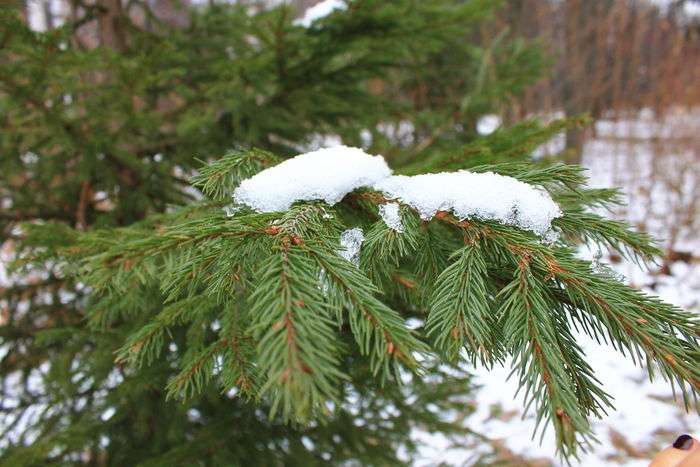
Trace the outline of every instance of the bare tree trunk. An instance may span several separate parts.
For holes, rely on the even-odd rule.
[[[584,14],[580,0],[565,0],[564,7],[564,38],[565,47],[563,55],[563,70],[560,76],[562,80],[562,100],[565,113],[568,117],[576,115],[584,111],[581,105],[583,102],[580,76],[585,73],[586,61],[581,55],[582,29],[581,24]],[[583,130],[579,128],[572,128],[566,131],[565,153],[564,158],[567,163],[580,163],[584,138]]]
[[[98,0],[97,4],[104,9],[104,13],[98,18],[98,32],[99,42],[101,46],[109,47],[122,52],[126,47],[126,38],[124,32],[123,24],[124,20],[123,15],[122,0]]]
[[[49,30],[53,29],[55,24],[53,14],[51,7],[51,0],[44,0],[42,3],[42,8],[44,13],[45,23],[45,30]]]
[[[25,23],[28,23],[29,19],[28,5],[26,0],[25,1],[19,2],[18,3],[18,8],[20,11],[20,15]]]

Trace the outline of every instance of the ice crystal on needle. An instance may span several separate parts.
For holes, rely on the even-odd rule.
[[[397,232],[402,233],[404,230],[400,215],[399,206],[397,203],[388,203],[379,206],[379,213],[382,219],[386,225]]]
[[[340,244],[341,248],[338,250],[338,254],[355,265],[359,265],[361,246],[364,240],[364,235],[362,229],[358,228],[354,228],[343,231],[340,238]]]

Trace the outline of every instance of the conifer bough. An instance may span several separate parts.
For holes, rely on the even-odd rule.
[[[464,218],[455,199],[427,217],[414,202],[376,188],[389,172],[356,177],[340,196],[325,198],[311,186],[301,196],[288,186],[266,187],[292,193],[299,200],[283,211],[259,212],[245,205],[229,206],[231,193],[251,183],[250,177],[280,162],[274,155],[260,150],[234,151],[202,168],[192,182],[205,196],[204,200],[127,228],[81,234],[77,246],[64,251],[68,262],[100,299],[91,306],[94,323],[107,322],[121,294],[141,288],[148,294],[156,284],[164,295],[162,311],[126,341],[117,358],[138,368],[162,356],[171,328],[184,325],[192,333],[208,332],[207,344],[182,353],[179,373],[168,385],[169,396],[186,398],[215,383],[252,400],[270,400],[272,413],[301,424],[322,417],[337,406],[346,374],[343,363],[349,351],[340,335],[349,332],[377,378],[389,384],[400,384],[402,372],[421,372],[421,363],[432,357],[490,366],[510,363],[540,428],[555,427],[559,452],[568,457],[594,440],[590,418],[603,416],[613,403],[576,340],[574,331],[583,332],[647,368],[651,379],[659,374],[679,390],[687,409],[696,408],[700,379],[699,318],[621,283],[616,277],[576,256],[579,243],[598,244],[640,261],[650,260],[659,252],[647,236],[595,213],[591,209],[619,202],[616,190],[586,189],[581,167],[566,165],[500,164],[471,168],[471,173],[510,176],[510,185],[535,190],[555,204],[557,212],[548,219],[557,235],[546,239],[517,221],[528,208],[516,199],[504,218],[482,212]],[[217,318],[204,332],[197,312],[214,308]],[[455,167],[454,157],[430,161],[430,171]],[[340,244],[341,233],[355,229],[345,251]],[[407,326],[407,318],[417,318],[422,326]],[[446,193],[459,193],[455,187],[444,186]],[[337,176],[321,171],[320,178]]]

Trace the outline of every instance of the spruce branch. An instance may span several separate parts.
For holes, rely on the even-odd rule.
[[[697,344],[698,327],[696,318],[656,299],[651,299],[607,275],[591,273],[591,263],[573,259],[573,254],[561,241],[551,245],[541,243],[530,233],[495,223],[475,220],[461,220],[446,212],[438,212],[431,224],[439,222],[458,230],[468,246],[478,240],[489,259],[488,275],[498,283],[512,273],[518,277],[509,284],[505,279],[498,294],[499,300],[511,295],[497,314],[501,323],[497,328],[504,334],[522,385],[528,388],[528,405],[534,404],[540,423],[547,421],[555,426],[559,446],[564,456],[575,456],[578,445],[588,446],[593,440],[588,417],[602,417],[612,402],[594,375],[570,330],[569,318],[580,323],[583,330],[596,338],[602,333],[618,349],[636,352],[639,361],[642,353],[647,355],[650,377],[654,377],[652,361],[660,367],[664,376],[680,388],[685,402],[697,396]],[[572,194],[560,220],[563,234],[570,238],[588,238],[648,259],[658,251],[647,235],[634,232],[627,225],[584,212],[573,200],[578,188],[574,185],[566,188]],[[584,191],[581,203],[606,205],[618,201],[615,190]],[[648,325],[651,320],[643,317],[652,311],[658,314],[657,329],[642,331],[634,328]],[[567,185],[545,177],[537,181],[560,191]],[[385,202],[380,195],[364,194],[363,199],[377,203]],[[563,268],[558,262],[559,257],[567,258],[569,268]],[[566,296],[579,289],[578,301]],[[590,283],[590,290],[580,291],[581,283]],[[611,293],[610,304],[600,298]],[[562,288],[552,290],[552,279]],[[429,316],[428,323],[434,323],[438,316]],[[442,285],[439,277],[432,288]],[[561,283],[563,273],[568,277],[566,283]],[[461,304],[456,300],[450,303],[457,308]],[[596,222],[584,222],[586,215]]]
[[[449,263],[449,258],[453,250],[463,245],[453,237],[450,230],[442,228],[443,226],[439,223],[433,222],[427,223],[423,222],[420,226],[419,231],[419,238],[414,261],[414,268],[418,283],[425,296],[429,297],[433,294],[432,285],[440,274],[446,269]]]
[[[697,364],[700,357],[700,348],[697,339],[700,334],[700,318],[627,286],[604,275],[593,272],[589,263],[575,258],[570,252],[560,251],[553,258],[543,259],[550,275],[562,283],[558,293],[571,312],[573,317],[595,337],[606,341],[640,363],[646,361],[649,374],[653,378],[655,365],[660,370],[664,378],[677,384],[687,406],[693,398],[697,407],[697,398],[700,391],[700,369]]]
[[[195,349],[188,351],[188,355],[184,359],[181,371],[170,380],[166,388],[168,398],[177,397],[183,399],[188,399],[196,394],[211,381],[220,369],[219,364],[216,358],[226,346],[226,340],[218,340],[199,350]]]
[[[469,169],[471,171],[480,173],[487,172],[493,172],[498,174],[515,178],[525,183],[544,187],[550,191],[563,190],[566,192],[571,192],[578,193],[578,189],[586,182],[586,177],[582,174],[586,169],[580,166],[560,163],[541,165],[534,165],[529,162],[513,162],[511,163],[489,164],[476,166]]]
[[[223,355],[221,378],[223,391],[228,391],[237,388],[242,395],[252,400],[259,398],[262,383],[259,369],[256,363],[257,359],[255,345],[255,341],[248,331],[248,315],[236,302],[227,304],[222,317],[220,335],[226,342]]]
[[[138,366],[149,365],[160,356],[164,346],[164,340],[170,327],[188,321],[187,315],[192,313],[192,309],[207,306],[202,301],[201,297],[193,296],[168,305],[149,322],[129,337],[126,343],[117,354],[116,361]]]
[[[347,377],[339,369],[339,348],[333,332],[333,314],[323,299],[318,281],[319,271],[299,247],[293,244],[288,237],[282,237],[276,252],[260,265],[259,288],[250,296],[252,322],[249,330],[258,341],[258,362],[267,379],[261,391],[271,393],[273,400],[271,416],[279,410],[285,418],[307,420],[323,411],[326,400],[337,400],[338,382]]]
[[[399,232],[388,226],[384,221],[380,220],[372,224],[365,236],[361,256],[361,268],[366,271],[370,279],[376,284],[380,285],[389,280],[395,280],[392,271],[399,267],[402,260],[415,253],[418,247],[419,235],[419,219],[413,211],[405,208],[400,208],[400,217],[403,231]]]
[[[574,455],[579,444],[587,445],[593,438],[588,417],[591,413],[599,417],[605,406],[611,406],[609,396],[600,388],[585,360],[582,352],[571,337],[560,333],[568,328],[555,318],[558,308],[553,309],[545,290],[530,270],[529,256],[522,256],[512,281],[501,290],[499,297],[502,301],[499,312],[502,321],[505,340],[513,355],[513,367],[521,387],[525,392],[526,408],[533,404],[537,414],[537,426],[544,422],[554,425],[559,448],[565,456]]]
[[[414,209],[365,187],[350,194],[332,208],[317,202],[298,202],[285,212],[259,213],[243,208],[230,218],[220,211],[221,196],[241,179],[238,170],[259,170],[263,165],[257,153],[238,152],[202,171],[196,183],[213,198],[125,229],[62,235],[64,261],[95,291],[91,321],[102,329],[119,319],[139,319],[117,358],[139,369],[157,363],[172,333],[185,332],[188,348],[174,356],[180,369],[167,385],[169,397],[191,397],[215,381],[225,392],[234,389],[252,401],[270,401],[271,415],[302,423],[329,415],[329,402],[340,403],[348,376],[344,366],[353,344],[379,382],[407,367],[419,376],[429,358],[499,364],[512,357],[513,372],[525,393],[526,407],[535,409],[538,429],[553,425],[562,455],[571,457],[594,441],[589,419],[603,416],[612,403],[572,333],[575,328],[617,349],[671,381],[681,392],[687,405],[698,395],[699,319],[631,288],[575,256],[576,242],[595,242],[645,260],[659,253],[647,235],[588,211],[620,202],[617,190],[587,189],[581,168],[561,165],[495,164],[474,169],[506,174],[548,191],[559,204],[563,215],[552,223],[562,236],[547,243],[530,231],[480,218],[459,219],[449,211],[438,211],[430,221],[421,220]],[[367,230],[358,265],[338,254],[340,232],[359,225]],[[402,231],[393,230],[378,214],[379,206],[398,202]],[[425,336],[407,327],[407,317],[425,320]],[[41,235],[42,227],[32,226],[32,235]]]
[[[249,150],[232,150],[220,158],[208,164],[205,164],[199,169],[199,173],[191,178],[191,184],[201,190],[204,195],[214,200],[222,200],[228,197],[243,179],[250,177],[264,168],[278,163],[280,159],[269,152],[257,149]]]
[[[386,305],[375,296],[380,292],[365,275],[353,265],[337,255],[329,255],[320,248],[307,244],[308,253],[314,258],[318,265],[324,272],[324,278],[328,281],[327,288],[328,295],[337,310],[346,309],[351,330],[363,355],[370,355],[374,374],[385,377],[398,368],[393,365],[397,360],[412,368],[419,366],[413,353],[427,351],[426,346],[412,334],[399,314]]]
[[[570,208],[565,210],[565,215],[553,221],[553,225],[561,230],[564,235],[570,236],[572,240],[587,244],[599,245],[620,253],[623,257],[634,260],[639,260],[643,262],[652,261],[662,253],[651,237],[646,233],[634,231],[626,222],[606,219],[599,215],[579,208]]]
[[[498,355],[500,345],[498,336],[494,335],[495,325],[488,292],[488,278],[486,260],[477,241],[457,251],[452,255],[453,262],[440,274],[435,282],[433,295],[430,302],[427,324],[428,334],[436,339],[435,345],[451,358],[456,358],[461,348],[466,348],[473,362],[478,358],[482,364],[490,364],[494,359],[494,354]]]
[[[503,175],[524,176],[523,172],[527,172],[533,169],[533,162],[526,162],[526,158],[542,145],[566,129],[584,126],[591,122],[585,117],[573,117],[564,119],[559,119],[544,125],[536,120],[530,120],[518,123],[508,128],[500,128],[488,135],[478,138],[471,142],[464,145],[458,150],[438,151],[431,157],[403,169],[402,172],[411,175],[428,172],[452,171],[463,169],[478,171],[487,171],[492,170],[493,160],[509,161],[513,163],[511,170],[507,172],[507,165],[501,168]],[[522,173],[516,170],[519,166],[525,169]],[[555,164],[551,170],[560,170]]]

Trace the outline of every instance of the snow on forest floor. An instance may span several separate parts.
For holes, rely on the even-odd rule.
[[[602,261],[606,262],[630,284],[695,313],[700,311],[700,239],[697,233],[700,226],[700,138],[700,118],[674,118],[661,125],[644,112],[636,119],[598,122],[595,135],[585,146],[583,164],[589,169],[590,185],[596,187],[623,187],[629,205],[614,209],[612,215],[650,232],[660,240],[669,257],[667,261],[646,271],[616,256],[604,255]],[[615,397],[616,410],[607,417],[594,423],[595,432],[600,442],[591,453],[583,456],[580,462],[573,461],[572,465],[588,466],[615,465],[630,467],[646,466],[655,452],[667,446],[682,432],[700,436],[700,417],[695,413],[686,413],[680,404],[673,401],[670,385],[660,378],[650,383],[645,372],[611,348],[600,346],[583,334],[580,338],[591,365],[609,393]],[[514,397],[517,387],[515,380],[506,381],[510,369],[498,368],[493,370],[476,369],[476,383],[482,387],[474,396],[475,413],[466,420],[469,428],[488,437],[511,465],[554,466],[563,465],[553,456],[554,432],[548,429],[540,445],[538,436],[533,440],[534,417],[531,413],[521,420],[522,397]],[[442,462],[452,465],[472,465],[475,452],[483,452],[483,441],[466,443],[424,433],[415,433],[421,447],[419,465],[435,465]],[[598,256],[599,252],[585,251],[583,255]]]

